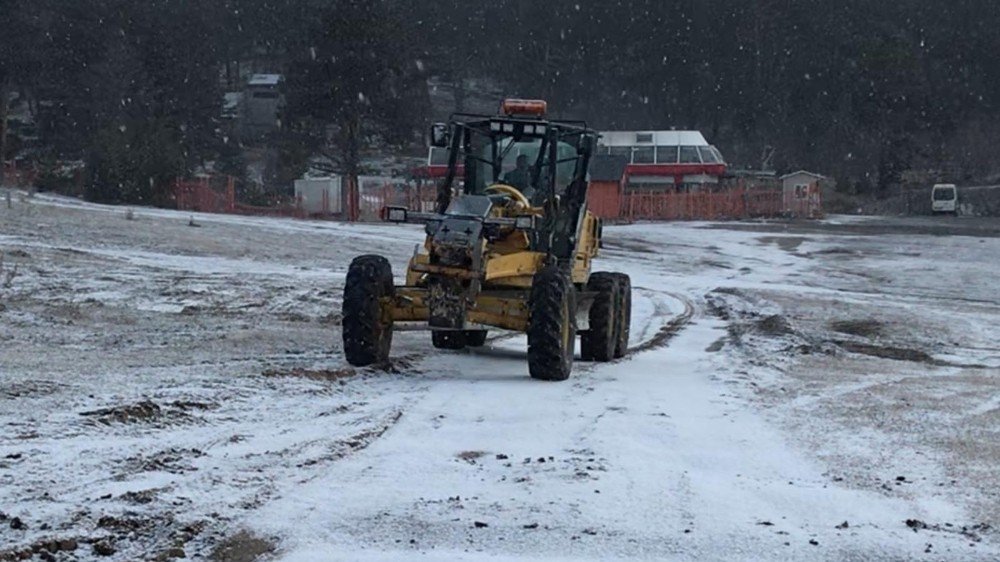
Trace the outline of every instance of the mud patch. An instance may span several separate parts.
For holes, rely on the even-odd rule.
[[[316,370],[296,368],[287,370],[277,369],[269,369],[262,372],[262,376],[269,377],[292,377],[325,382],[341,382],[345,379],[355,376],[358,372],[352,368],[346,368],[330,370]]]
[[[215,547],[208,558],[214,562],[254,562],[269,554],[275,552],[276,546],[272,541],[256,536],[246,531],[241,531],[224,540]]]
[[[729,264],[721,262],[716,260],[702,259],[699,263],[704,266],[722,269],[732,269],[733,267]]]
[[[789,253],[795,253],[801,244],[806,240],[804,237],[790,236],[767,236],[758,238],[759,242],[764,245],[771,244],[775,244],[781,249]]]
[[[834,343],[843,349],[850,352],[881,358],[899,361],[912,362],[941,367],[957,367],[971,369],[990,369],[987,365],[971,363],[958,363],[940,360],[921,350],[891,346],[874,345],[848,341],[834,341]]]
[[[835,341],[836,344],[845,350],[851,352],[876,357],[900,361],[917,362],[937,366],[949,366],[947,362],[936,360],[924,351],[899,347],[874,345],[848,341]]]
[[[727,295],[744,298],[741,292],[737,289],[724,287],[715,289],[706,295],[707,307],[710,313],[722,320],[731,320],[733,316],[730,308],[723,299],[713,294]]]
[[[787,319],[783,316],[778,314],[774,314],[765,317],[755,322],[755,327],[757,331],[766,335],[777,337],[789,335],[795,333]]]
[[[481,458],[488,453],[484,451],[464,451],[457,454],[455,458],[474,464],[477,459]]]
[[[907,519],[905,522],[906,526],[915,532],[923,530],[942,532],[956,533],[961,535],[974,542],[981,542],[983,533],[989,532],[991,528],[990,524],[983,523],[967,526],[957,526],[950,523],[941,524],[929,524],[917,519]]]
[[[131,404],[82,412],[78,415],[86,418],[89,423],[98,425],[127,424],[157,424],[165,422],[176,422],[193,419],[190,412],[197,411],[203,411],[215,408],[218,405],[208,403],[178,400],[167,404],[161,405],[149,400],[144,400]]]
[[[47,396],[55,393],[65,386],[56,382],[40,380],[38,381],[14,382],[0,386],[0,396],[13,399],[14,398],[42,396]]]
[[[818,250],[809,254],[810,255],[833,255],[856,256],[860,255],[860,252],[848,248],[840,247],[834,247],[825,249]]]
[[[288,322],[309,323],[315,320],[311,316],[298,312],[282,312],[275,315],[277,319]]]
[[[198,458],[206,455],[200,449],[171,448],[148,456],[134,456],[125,460],[125,469],[127,474],[146,472],[165,472],[173,474],[181,474],[198,470],[188,462],[188,459]]]
[[[883,335],[884,328],[884,324],[878,320],[870,319],[860,319],[858,320],[845,320],[835,321],[830,323],[830,328],[836,332],[868,338],[873,338]]]
[[[318,319],[318,322],[323,325],[337,325],[341,323],[342,319],[341,313],[337,312],[330,312],[329,314],[322,316]]]
[[[103,529],[113,532],[127,535],[133,533],[148,531],[163,523],[155,519],[141,517],[133,513],[127,513],[119,517],[109,515],[100,517],[97,522],[97,527]]]
[[[704,351],[711,353],[717,352],[722,350],[728,338],[720,338],[714,342],[707,347]]]
[[[82,412],[80,415],[91,419],[93,422],[108,425],[115,423],[137,423],[154,421],[163,417],[166,413],[160,406],[153,402],[147,400],[128,405]]]
[[[628,253],[638,253],[655,254],[657,251],[645,243],[632,239],[617,239],[613,241],[604,240],[604,247],[613,251],[620,251]]]
[[[216,408],[219,405],[212,403],[208,403],[193,401],[183,401],[179,400],[171,403],[170,405],[175,408],[185,411],[203,411]]]
[[[337,461],[368,447],[398,422],[402,415],[402,411],[396,410],[391,413],[371,427],[348,438],[334,442],[328,453],[305,461],[295,466],[300,468],[326,462]]]
[[[57,558],[59,552],[73,552],[77,550],[80,541],[75,538],[46,538],[23,547],[7,550],[0,550],[0,561],[32,560],[34,556],[38,556],[42,560],[62,560],[65,558]],[[69,558],[74,560],[77,558]]]

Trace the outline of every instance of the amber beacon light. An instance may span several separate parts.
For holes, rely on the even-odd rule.
[[[506,116],[523,115],[542,116],[546,114],[547,108],[547,102],[543,100],[505,99],[501,104],[501,113]]]

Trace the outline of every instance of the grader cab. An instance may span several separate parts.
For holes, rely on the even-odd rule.
[[[439,186],[435,213],[416,212],[400,207],[386,207],[382,217],[389,222],[425,224],[426,240],[409,261],[403,286],[395,286],[390,264],[383,256],[367,255],[354,258],[347,275],[343,304],[343,337],[347,362],[360,367],[388,360],[394,330],[427,330],[436,349],[454,349],[484,346],[491,328],[527,333],[529,376],[544,380],[566,380],[573,366],[577,334],[581,335],[581,359],[607,362],[627,352],[631,311],[631,282],[625,273],[591,272],[592,261],[598,254],[603,225],[586,207],[588,168],[598,135],[582,122],[550,121],[545,118],[546,103],[534,100],[505,100],[497,116],[455,114],[449,124],[436,124],[431,128],[432,145],[448,148],[448,173]]]

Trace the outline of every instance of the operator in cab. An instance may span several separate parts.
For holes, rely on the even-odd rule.
[[[528,158],[526,154],[522,154],[517,156],[515,163],[515,168],[506,174],[503,180],[506,184],[516,188],[530,200],[532,200],[534,192],[530,185],[532,173],[528,163]]]

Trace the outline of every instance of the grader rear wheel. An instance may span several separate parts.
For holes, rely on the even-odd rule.
[[[630,277],[627,274],[619,273],[614,274],[618,282],[618,290],[619,294],[616,324],[616,343],[614,351],[614,358],[619,358],[624,357],[628,350],[632,308],[632,290]]]
[[[566,272],[553,264],[544,268],[534,276],[529,299],[530,320],[527,333],[529,373],[532,378],[550,381],[561,381],[569,378],[573,362],[576,335],[575,318],[576,307],[575,298],[575,289]]]
[[[344,350],[347,361],[352,365],[361,367],[388,360],[391,345],[393,328],[391,317],[387,309],[395,293],[390,263],[383,257],[375,255],[364,255],[354,259],[349,268],[344,289],[342,326]]]
[[[583,360],[605,362],[614,359],[619,336],[618,331],[620,313],[619,308],[621,293],[617,276],[612,273],[599,272],[591,274],[586,290],[596,293],[594,301],[590,308],[589,317],[589,329],[583,332],[581,338],[581,356]]]

